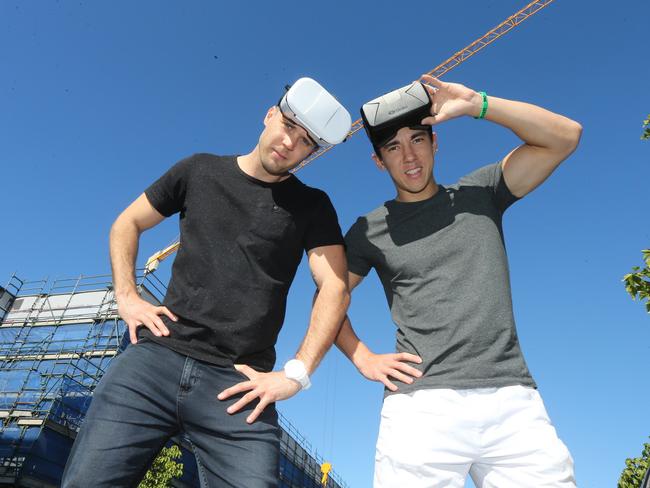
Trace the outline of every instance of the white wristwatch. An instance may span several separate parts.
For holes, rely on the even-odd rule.
[[[302,390],[306,390],[311,386],[311,382],[305,366],[303,362],[297,359],[292,359],[287,362],[284,367],[284,372],[286,377],[299,383]]]

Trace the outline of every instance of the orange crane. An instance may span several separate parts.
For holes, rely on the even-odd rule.
[[[554,0],[539,0],[533,1],[479,38],[453,55],[428,73],[433,76],[440,77],[471,57],[539,11],[549,5]],[[145,274],[156,270],[160,262],[178,250],[180,243],[176,238],[174,243],[155,253],[150,257],[145,265]],[[332,149],[335,146],[323,146],[316,151],[295,168],[291,172],[297,172],[305,166]],[[352,125],[347,137],[351,137],[363,127],[362,119],[358,119]]]

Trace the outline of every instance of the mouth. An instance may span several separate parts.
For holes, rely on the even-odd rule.
[[[422,173],[422,168],[423,167],[419,166],[417,167],[411,168],[405,171],[404,172],[407,178],[412,179],[414,179],[419,178]]]
[[[273,152],[279,159],[286,160],[287,158],[288,157],[277,150],[273,149]]]

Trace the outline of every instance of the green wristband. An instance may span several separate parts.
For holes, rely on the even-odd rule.
[[[487,95],[485,91],[480,91],[479,94],[481,95],[482,99],[482,105],[480,113],[477,117],[473,117],[476,119],[483,119],[487,113],[488,105]]]

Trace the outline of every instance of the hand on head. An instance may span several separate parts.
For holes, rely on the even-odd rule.
[[[432,76],[425,74],[420,79],[432,99],[431,116],[427,117],[422,120],[422,124],[433,125],[465,115],[472,116],[477,116],[480,112],[482,98],[480,94],[473,90],[461,84],[443,82]]]

